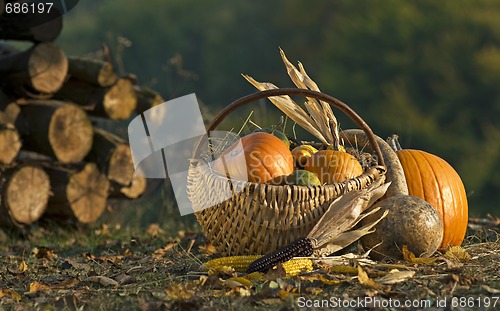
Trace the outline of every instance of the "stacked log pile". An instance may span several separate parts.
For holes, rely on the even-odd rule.
[[[162,103],[163,99],[154,91],[137,85],[135,79],[118,76],[109,60],[74,57],[69,57],[52,41],[61,33],[62,23],[61,15],[39,26],[31,21],[18,20],[3,12],[0,16],[0,40],[29,40],[32,46],[22,51],[13,48],[9,41],[0,42],[0,228],[13,225],[22,226],[34,223],[44,215],[54,219],[75,220],[82,223],[90,223],[96,221],[106,209],[108,198],[137,199],[146,190],[146,181],[143,177],[135,176],[130,148],[126,140],[95,126],[104,118],[110,122],[129,119],[155,105]]]

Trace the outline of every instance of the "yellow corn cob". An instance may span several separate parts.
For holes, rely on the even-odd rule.
[[[308,272],[313,270],[312,260],[305,258],[296,258],[283,263],[282,265],[286,273],[287,278],[288,277],[292,277],[298,275],[303,272]]]
[[[250,264],[256,260],[262,257],[261,255],[251,255],[247,256],[235,256],[223,257],[214,259],[207,262],[202,265],[202,269],[207,270],[214,269],[223,266],[228,266],[233,268],[237,272],[246,272]],[[312,260],[305,258],[297,258],[284,262],[282,265],[286,273],[286,276],[289,277],[295,276],[303,272],[313,271]]]
[[[208,270],[223,266],[228,266],[233,268],[237,272],[245,272],[250,264],[254,261],[263,256],[259,255],[251,255],[249,256],[234,256],[224,257],[213,259],[207,262],[202,265],[202,269]]]

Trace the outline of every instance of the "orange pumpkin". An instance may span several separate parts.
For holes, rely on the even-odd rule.
[[[408,187],[409,194],[420,198],[430,203],[438,212],[443,223],[444,231],[443,239],[440,248],[445,248],[449,246],[456,246],[461,245],[466,233],[468,218],[468,205],[465,188],[460,177],[450,164],[438,156],[420,150],[404,149],[395,151],[403,168]]]
[[[342,151],[332,150],[321,150],[311,155],[311,157],[307,159],[304,169],[312,172],[316,174],[322,183],[331,184],[338,182],[342,182],[357,177],[363,173],[363,168],[357,159],[350,154]]]
[[[214,170],[230,178],[245,180],[256,183],[265,183],[280,176],[284,177],[292,173],[294,169],[292,154],[284,142],[275,136],[271,134],[263,132],[257,132],[245,136],[240,139],[223,152],[221,156],[213,162],[213,166]]]

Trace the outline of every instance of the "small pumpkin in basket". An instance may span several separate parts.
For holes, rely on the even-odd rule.
[[[305,165],[307,161],[314,153],[318,152],[318,150],[312,146],[311,145],[303,144],[305,145],[300,145],[296,147],[292,150],[292,154],[296,163],[297,167],[303,168]]]
[[[304,167],[304,169],[316,174],[322,183],[331,184],[338,182],[342,182],[357,177],[363,173],[363,168],[357,159],[350,154],[342,151],[334,150],[320,150],[312,155],[307,161]]]
[[[227,149],[212,164],[215,171],[227,177],[257,183],[265,183],[280,176],[286,176],[292,173],[294,169],[293,162],[293,158],[290,151],[284,142],[275,136],[271,134],[263,132],[256,132],[245,136],[234,143]]]

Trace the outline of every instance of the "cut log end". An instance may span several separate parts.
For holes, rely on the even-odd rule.
[[[105,87],[105,86],[109,86],[113,84],[117,81],[117,78],[113,67],[111,63],[107,62],[104,62],[102,66],[100,71],[99,72],[97,80],[98,84]]]
[[[109,90],[105,95],[103,103],[103,107],[105,112],[107,116],[112,119],[119,120],[128,119],[136,108],[137,102],[137,98],[131,81],[127,79],[119,79]]]
[[[134,173],[134,167],[130,148],[128,144],[119,144],[112,153],[109,162],[109,166],[107,174],[108,178],[117,182],[122,185],[129,185],[132,181]]]
[[[29,74],[31,78],[31,87],[38,92],[48,94],[55,93],[62,86],[68,70],[68,61],[63,51],[57,46],[51,43],[41,43],[34,48],[29,60]]]
[[[10,164],[14,160],[18,153],[21,148],[22,144],[18,132],[13,128],[0,128],[0,164]]]
[[[145,177],[141,176],[134,175],[132,179],[132,181],[129,186],[121,187],[120,191],[124,196],[130,199],[135,199],[142,195],[145,191],[147,186],[147,181]]]
[[[79,162],[85,157],[92,147],[92,142],[93,132],[92,125],[84,111],[74,105],[66,104],[57,108],[52,117],[49,127],[49,140],[53,151],[56,157],[60,162],[65,163]]]
[[[76,218],[82,223],[90,223],[95,221],[99,218],[106,208],[109,186],[109,182],[105,176],[100,173],[96,165],[92,163],[89,163],[85,165],[84,169],[72,175],[66,188],[67,199]]]
[[[7,207],[12,218],[15,222],[25,224],[30,224],[39,219],[44,212],[46,208],[50,193],[50,181],[49,177],[42,168],[34,166],[24,166],[10,175],[6,188],[5,193],[4,203]]]

